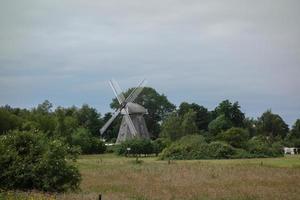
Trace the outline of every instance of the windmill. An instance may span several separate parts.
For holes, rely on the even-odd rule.
[[[147,114],[147,110],[142,106],[134,102],[135,100],[142,91],[146,82],[145,78],[129,95],[126,99],[118,83],[114,80],[110,80],[109,83],[119,103],[119,107],[112,115],[112,116],[100,130],[101,136],[105,132],[110,125],[116,118],[120,114],[124,115],[123,116],[116,143],[119,143],[128,139],[139,138],[150,138],[149,134],[143,115]]]

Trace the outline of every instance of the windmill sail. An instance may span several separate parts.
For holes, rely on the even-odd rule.
[[[133,103],[138,96],[142,91],[147,80],[142,80],[136,88],[131,92],[127,98],[125,98],[124,94],[119,85],[116,81],[112,79],[109,83],[120,105],[120,107],[114,112],[112,116],[105,124],[100,130],[100,133],[103,134],[115,119],[120,113],[123,115],[123,118],[119,132],[117,142],[123,141],[129,138],[140,137],[149,138],[149,134],[144,120],[143,115],[146,114],[146,109],[141,106],[137,104]]]

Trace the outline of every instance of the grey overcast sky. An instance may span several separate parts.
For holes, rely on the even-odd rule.
[[[118,81],[123,89],[134,86],[143,78],[148,79],[148,85],[163,93],[177,106],[183,101],[194,102],[204,106],[211,110],[222,100],[238,101],[248,117],[257,117],[268,109],[281,115],[285,121],[291,125],[300,115],[300,0],[228,0],[224,1],[180,0],[106,0],[17,0],[0,0],[0,105],[7,105],[30,108],[47,99],[57,106],[79,106],[85,103],[97,108],[100,113],[110,111],[109,107],[113,94],[107,82],[112,76]]]

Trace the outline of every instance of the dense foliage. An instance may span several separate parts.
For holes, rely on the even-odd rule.
[[[141,104],[148,110],[148,114],[144,116],[150,133],[154,141],[146,140],[138,140],[128,141],[116,147],[112,147],[107,150],[117,149],[119,154],[123,155],[129,152],[125,149],[132,148],[131,154],[159,154],[166,146],[170,152],[173,148],[177,153],[181,150],[186,152],[185,148],[194,149],[194,143],[184,145],[184,146],[177,144],[181,139],[191,135],[197,135],[202,137],[205,141],[199,146],[209,149],[214,152],[204,154],[205,150],[197,150],[197,156],[191,156],[191,158],[260,157],[275,156],[282,155],[281,146],[300,147],[300,118],[296,121],[291,130],[281,117],[268,110],[262,114],[259,118],[255,119],[246,118],[240,107],[239,102],[231,102],[227,100],[222,101],[215,109],[209,110],[203,106],[193,103],[184,102],[179,105],[178,109],[170,102],[164,94],[159,94],[154,88],[145,88],[135,102]],[[52,105],[48,100],[34,108],[29,110],[28,109],[12,108],[9,106],[0,107],[0,134],[8,134],[11,130],[30,131],[35,131],[40,132],[49,139],[53,139],[62,141],[72,148],[78,147],[82,153],[87,154],[98,153],[102,153],[106,151],[106,147],[103,141],[99,137],[99,128],[111,117],[111,113],[106,113],[102,116],[98,113],[96,109],[85,104],[79,108],[73,106],[68,108],[58,107],[54,110]],[[121,116],[112,123],[103,136],[109,142],[115,143],[121,121]],[[234,155],[215,153],[225,149],[230,153],[233,148]],[[112,99],[111,108],[117,108],[118,104],[117,99]],[[132,90],[132,88],[126,91],[124,95],[127,96]],[[163,155],[168,155],[165,150]],[[189,158],[190,154],[186,157]]]
[[[59,191],[73,190],[78,189],[81,178],[78,170],[71,162],[74,157],[74,153],[70,147],[59,140],[48,140],[41,132],[23,131],[14,131],[0,137],[0,188],[5,189],[36,189],[46,191]]]
[[[8,132],[12,130],[29,131],[37,131],[41,132],[48,138],[53,138],[58,139],[66,143],[70,146],[76,146],[80,148],[82,153],[103,153],[105,150],[105,144],[100,140],[99,133],[99,129],[103,124],[103,120],[98,112],[94,109],[85,104],[80,108],[75,107],[75,106],[68,108],[57,107],[53,112],[52,108],[52,104],[47,100],[30,110],[14,108],[7,106],[0,108],[0,135]]]
[[[142,105],[148,110],[148,114],[144,115],[147,126],[151,135],[151,139],[133,139],[108,148],[99,136],[99,130],[112,115],[111,113],[106,113],[102,116],[96,109],[85,104],[78,108],[74,106],[66,108],[60,107],[53,108],[52,104],[47,100],[32,109],[13,108],[7,105],[0,107],[0,189],[36,189],[46,191],[62,191],[78,189],[80,179],[79,173],[72,163],[74,156],[80,153],[87,154],[110,152],[115,152],[120,155],[135,156],[156,155],[160,154],[160,159],[213,159],[271,157],[282,156],[282,146],[300,147],[300,118],[296,121],[291,130],[280,116],[268,110],[256,119],[245,117],[238,102],[222,101],[214,110],[209,110],[203,106],[193,103],[182,102],[177,109],[167,98],[164,94],[159,94],[154,88],[145,88],[135,102]],[[115,143],[122,117],[117,117],[102,137],[109,143]],[[118,108],[117,99],[112,99],[111,108]],[[125,92],[125,97],[131,92],[132,88]]]
[[[203,136],[199,135],[189,135],[183,137],[177,141],[173,143],[168,147],[164,149],[160,155],[161,159],[216,159],[241,158],[245,158],[272,157],[282,156],[281,144],[277,143],[272,144],[267,142],[264,137],[254,138],[245,146],[245,149],[241,148],[236,148],[226,142],[220,141],[215,141],[208,143]]]
[[[208,143],[206,142],[204,137],[199,135],[189,135],[183,137],[179,140],[175,142],[168,147],[164,149],[161,155],[162,160],[163,159],[200,159],[229,158],[233,157],[233,156],[235,152],[233,147],[228,144],[221,142],[214,142]]]
[[[158,155],[162,150],[168,146],[170,142],[168,140],[159,138],[153,141],[152,141],[148,139],[134,139],[123,142],[121,144],[117,145],[116,152],[119,155],[121,155],[132,156],[130,155],[137,156],[153,154]]]
[[[244,113],[240,109],[238,102],[231,103],[228,99],[218,105],[214,110],[210,111],[194,103],[190,104],[185,102],[180,105],[178,110],[170,115],[163,121],[162,126],[161,137],[170,139],[174,143],[162,151],[161,158],[176,159],[200,159],[223,158],[242,158],[265,157],[274,157],[283,155],[283,146],[300,147],[300,120],[297,120],[290,131],[288,126],[278,114],[275,114],[268,110],[261,115],[258,119],[252,119],[246,118]],[[202,136],[198,139],[195,135]],[[190,137],[192,139],[186,140]]]

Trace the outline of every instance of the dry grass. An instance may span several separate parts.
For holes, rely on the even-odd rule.
[[[118,157],[111,155],[97,155],[93,156],[82,156],[78,161],[78,165],[81,171],[83,178],[81,185],[81,191],[77,193],[61,194],[56,197],[59,199],[97,199],[100,192],[104,200],[125,199],[161,199],[165,200],[172,199],[190,199],[194,200],[201,199],[226,199],[239,200],[262,199],[266,200],[283,199],[287,200],[291,199],[300,199],[300,157],[291,157],[271,159],[229,160],[193,161],[172,161],[170,165],[165,161],[156,161],[155,158],[143,158],[142,164],[135,164],[134,159]]]

